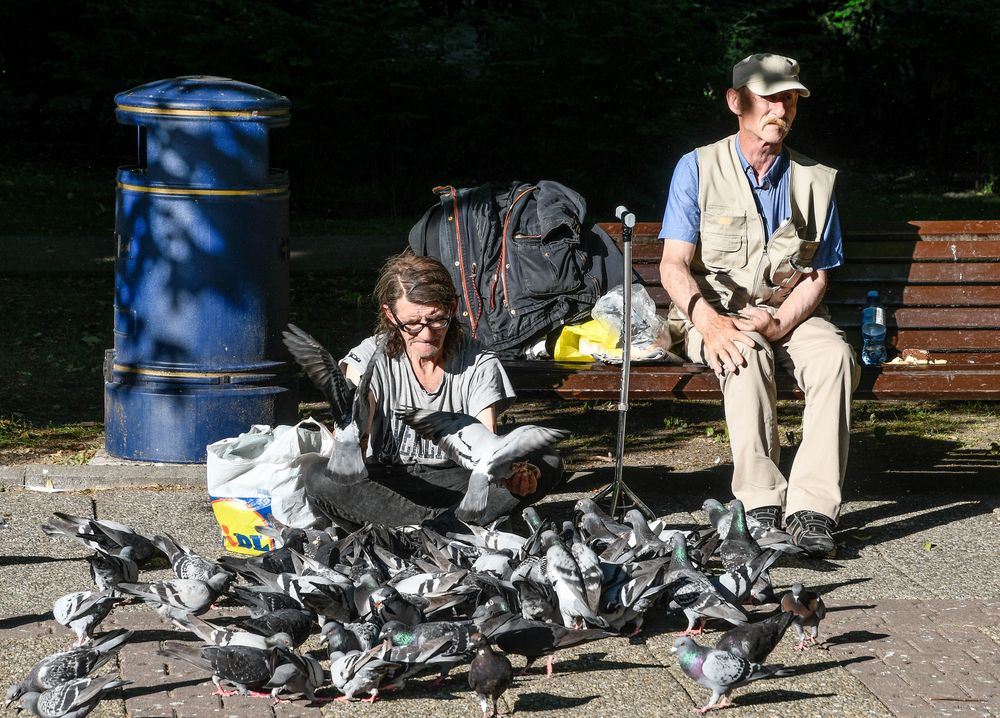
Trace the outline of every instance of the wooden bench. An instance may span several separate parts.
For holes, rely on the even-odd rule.
[[[860,354],[860,312],[869,289],[877,289],[887,310],[887,347],[890,359],[905,348],[928,350],[932,359],[945,359],[945,364],[864,366],[855,398],[913,400],[1000,400],[1000,221],[914,221],[845,231],[845,264],[830,272],[831,282],[825,300],[836,324],[846,331],[848,339]],[[507,361],[503,362],[519,396],[555,395],[575,399],[618,399],[620,389],[621,367],[599,363],[561,363],[550,361]],[[721,399],[717,378],[705,365],[692,363],[679,366],[633,362],[630,373],[630,398],[634,400],[693,399]],[[655,239],[661,225],[641,222],[634,230],[633,265],[661,313],[665,315],[669,301],[659,281],[660,242]],[[792,378],[782,373],[778,386],[779,398],[802,398]],[[617,224],[601,225],[617,239],[620,229]]]

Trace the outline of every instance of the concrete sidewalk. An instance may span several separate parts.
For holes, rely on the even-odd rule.
[[[835,561],[783,561],[772,572],[781,589],[798,580],[822,592],[831,610],[820,631],[826,648],[795,652],[791,631],[770,659],[796,668],[792,677],[754,683],[733,693],[736,705],[727,716],[1000,716],[1000,511],[996,495],[921,495],[899,500],[875,496],[847,503],[838,537],[842,545]],[[0,535],[4,548],[0,561],[0,644],[0,681],[7,685],[21,678],[37,659],[70,646],[74,636],[51,619],[51,603],[62,594],[91,587],[84,550],[71,542],[46,538],[38,527],[55,511],[123,521],[142,531],[166,532],[209,557],[221,554],[221,539],[203,490],[203,466],[63,466],[4,468],[0,508],[12,527]],[[133,681],[121,698],[101,703],[94,716],[296,716],[301,715],[474,716],[478,709],[461,668],[439,689],[424,678],[374,704],[307,706],[300,700],[272,708],[267,700],[214,697],[208,676],[191,667],[154,656],[159,641],[187,639],[142,606],[118,607],[103,627],[128,626],[138,631],[116,666],[122,676]],[[551,679],[539,668],[519,680],[506,697],[513,712],[568,716],[662,716],[684,714],[708,701],[708,692],[683,677],[669,651],[673,635],[684,623],[658,609],[649,615],[640,639],[609,639],[559,654]],[[678,475],[638,470],[632,487],[677,525],[688,526],[705,521],[698,508],[716,477],[709,471]],[[604,484],[609,472],[578,475],[539,508],[545,516],[568,516],[573,502]],[[168,577],[163,569],[144,573],[142,580]],[[206,616],[232,615],[236,609],[221,609]],[[716,629],[700,642],[714,642],[721,633]],[[54,493],[24,487],[44,488],[48,479]],[[305,648],[319,649],[313,637]]]

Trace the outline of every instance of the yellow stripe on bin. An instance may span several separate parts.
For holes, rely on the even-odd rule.
[[[231,111],[221,110],[202,110],[175,108],[156,108],[122,105],[118,105],[117,110],[140,114],[181,117],[214,117],[245,118],[249,119],[257,117],[282,117],[290,114],[289,109],[283,108],[264,110],[235,110]]]
[[[261,373],[259,370],[254,370],[214,372],[177,371],[173,370],[157,370],[145,369],[118,364],[113,364],[113,371],[123,373],[145,376],[172,378],[209,378],[222,377],[236,375],[249,375]]]
[[[168,195],[228,196],[253,196],[279,194],[289,191],[287,187],[281,187],[254,189],[210,189],[154,187],[137,185],[118,182],[117,186],[121,189],[131,191],[155,194]]]

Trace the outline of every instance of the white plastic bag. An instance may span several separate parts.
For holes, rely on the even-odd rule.
[[[260,553],[273,548],[273,542],[253,531],[253,526],[266,522],[272,516],[283,524],[301,528],[311,528],[326,524],[326,519],[310,507],[304,491],[304,481],[309,472],[323,471],[334,447],[334,435],[323,425],[310,417],[293,426],[282,425],[272,428],[267,425],[255,425],[246,433],[207,445],[207,484],[214,511],[222,529],[224,548],[240,553]]]
[[[672,340],[668,324],[656,311],[655,303],[643,285],[632,284],[631,317],[631,347],[630,360],[635,361],[658,361],[678,364],[683,363],[683,359],[671,351]],[[616,285],[601,297],[592,309],[591,316],[619,334],[618,345],[622,344],[621,327],[624,310],[623,285]],[[595,358],[611,363],[622,363],[620,348],[615,354],[595,355]]]

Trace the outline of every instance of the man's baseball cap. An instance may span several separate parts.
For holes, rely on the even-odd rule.
[[[766,96],[790,90],[798,90],[801,97],[808,97],[811,93],[799,80],[799,63],[794,59],[774,54],[761,53],[748,56],[733,67],[733,88],[738,89],[745,86],[759,96]]]

